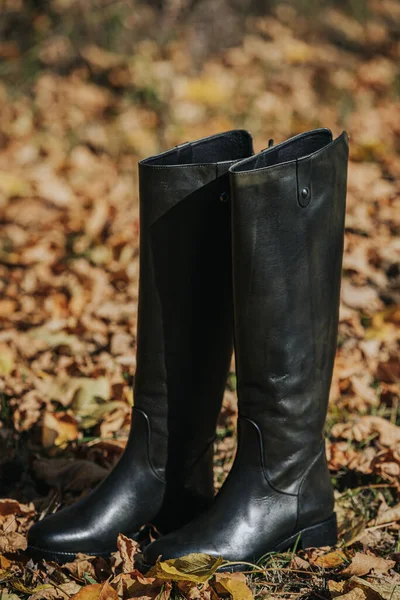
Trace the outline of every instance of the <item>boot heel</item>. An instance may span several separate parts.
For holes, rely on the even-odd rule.
[[[311,547],[332,546],[336,544],[338,539],[337,532],[337,523],[336,514],[334,513],[329,519],[321,523],[312,526],[302,531],[299,544],[302,549],[305,549]]]

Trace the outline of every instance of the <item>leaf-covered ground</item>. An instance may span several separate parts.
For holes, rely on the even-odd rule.
[[[243,18],[236,45],[215,49],[216,26],[206,29],[207,17],[182,21],[178,3],[169,2],[166,14],[132,2],[55,1],[41,12],[40,3],[4,2],[0,33],[0,322],[0,596],[1,600],[70,598],[91,599],[143,598],[164,600],[183,598],[251,600],[272,597],[366,600],[398,600],[400,596],[400,285],[399,112],[400,4],[394,0],[348,3],[361,9],[351,12],[318,4],[319,12],[305,16],[291,4],[280,3],[266,15]],[[241,126],[254,134],[256,150],[315,126],[328,126],[338,135],[344,128],[350,133],[351,153],[339,340],[327,427],[327,446],[340,526],[339,548],[268,555],[245,576],[213,575],[217,565],[207,557],[196,557],[184,564],[162,565],[146,578],[134,571],[135,544],[121,535],[118,552],[111,561],[82,557],[61,568],[54,564],[35,564],[23,553],[28,527],[36,519],[76,500],[97,484],[116,463],[127,439],[135,364],[138,264],[137,160],[186,140]],[[230,468],[235,445],[236,395],[233,363],[219,425],[215,467],[217,488]],[[162,39],[157,42],[143,32],[159,23]],[[79,10],[88,35],[82,37]],[[232,24],[240,21],[232,11]]]

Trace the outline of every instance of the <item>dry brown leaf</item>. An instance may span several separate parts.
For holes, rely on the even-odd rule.
[[[381,513],[373,522],[374,525],[380,525],[393,522],[400,521],[400,503],[399,503]]]
[[[40,396],[39,392],[35,389],[33,389],[22,395],[13,414],[13,419],[14,425],[17,431],[28,431],[35,424],[39,421],[41,414],[41,409],[43,405],[43,400]]]
[[[310,568],[310,563],[306,560],[297,555],[296,555],[291,559],[290,564],[290,568],[293,569],[298,570],[298,569],[302,570],[306,570]]]
[[[385,574],[394,567],[395,563],[394,561],[388,560],[378,557],[357,552],[350,563],[345,569],[341,571],[341,575],[346,576],[362,576],[367,574],[372,570],[376,571],[382,574]]]
[[[348,306],[352,308],[366,310],[370,312],[374,312],[382,306],[377,290],[372,287],[368,286],[357,287],[351,284],[348,280],[344,279],[342,286],[342,301]]]
[[[355,587],[361,588],[365,593],[367,600],[400,600],[400,587],[398,581],[393,580],[393,578],[379,577],[379,579],[373,579],[372,582],[356,576],[353,576],[346,584],[345,589],[352,589]]]
[[[29,505],[21,503],[14,499],[4,498],[0,500],[0,523],[2,518],[3,517],[13,515],[27,517],[31,517],[34,515],[35,511],[33,504],[31,502]]]
[[[187,600],[219,600],[220,597],[209,584],[204,584],[200,586],[192,582],[181,581],[177,583],[177,586]]]
[[[68,562],[63,565],[63,568],[67,569],[73,576],[81,580],[86,572],[88,574],[94,579],[96,575],[93,563],[93,558],[80,553],[78,553],[76,557],[72,562]]]
[[[121,561],[123,573],[128,573],[134,570],[135,559],[135,555],[140,552],[140,548],[139,544],[135,541],[131,539],[120,533],[117,540],[117,546]]]
[[[14,531],[6,531],[4,532],[0,532],[0,552],[3,553],[14,553],[14,552],[26,550],[27,544],[26,536]]]
[[[139,571],[135,570],[130,573],[122,573],[116,577],[112,582],[118,591],[118,594],[124,598],[134,598],[140,600],[168,600],[172,589],[172,586],[170,582],[152,577],[143,576]]]
[[[70,582],[58,584],[57,587],[47,586],[39,586],[40,588],[31,595],[29,596],[28,600],[68,600],[72,594],[77,594],[82,587],[72,580]]]
[[[389,383],[393,382],[398,384],[400,381],[400,362],[397,357],[393,357],[387,361],[383,362],[378,365],[377,374],[380,379],[384,381]]]
[[[340,599],[341,600],[366,600],[367,596],[363,589],[359,587],[355,587],[348,592],[342,595],[335,596],[336,600]]]
[[[363,441],[374,433],[378,434],[379,441],[385,446],[392,447],[400,442],[400,427],[381,417],[373,416],[364,416],[352,422],[335,424],[332,429],[332,435],[335,437],[341,437],[347,439],[353,439],[358,442]]]

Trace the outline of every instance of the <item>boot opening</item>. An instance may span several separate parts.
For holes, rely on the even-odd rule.
[[[318,129],[295,137],[275,147],[271,147],[248,160],[232,167],[231,170],[235,172],[254,170],[292,161],[314,153],[332,142],[332,134],[330,130],[326,129]]]
[[[220,134],[200,139],[193,142],[188,142],[174,148],[163,153],[141,161],[141,164],[148,165],[172,166],[194,164],[213,164],[221,162],[227,162],[247,158],[253,154],[252,138],[249,132],[242,130],[233,130]]]

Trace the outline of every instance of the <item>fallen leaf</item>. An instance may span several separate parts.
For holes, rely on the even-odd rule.
[[[107,402],[111,392],[110,382],[107,378],[101,377],[96,379],[86,378],[80,378],[79,385],[75,393],[72,403],[72,409],[81,419],[80,424],[82,428],[88,428],[97,424],[102,418],[104,414],[113,410],[119,406],[119,402]]]
[[[364,600],[368,597],[367,596],[363,589],[359,587],[354,587],[348,592],[342,595],[335,596],[336,600],[340,599],[341,600]]]
[[[220,573],[216,573],[215,578],[219,592],[221,587],[223,591],[228,592],[231,596],[233,600],[254,600],[254,597],[246,582],[246,576],[242,573],[234,573],[230,574]]]
[[[374,525],[380,525],[393,522],[400,521],[400,503],[386,510],[376,518],[373,522]]]
[[[94,579],[96,575],[95,570],[93,564],[93,557],[82,554],[79,553],[73,561],[71,562],[64,563],[63,568],[67,569],[72,575],[78,579],[82,580],[84,575],[84,574],[88,574]]]
[[[135,556],[140,550],[139,544],[135,541],[131,539],[120,533],[117,539],[117,544],[118,550],[121,560],[123,573],[128,573],[134,570]]]
[[[0,319],[3,318],[7,318],[11,316],[15,311],[17,306],[17,302],[14,300],[5,298],[0,300]]]
[[[193,553],[189,555],[156,563],[149,573],[149,575],[160,579],[174,581],[191,581],[197,583],[205,583],[212,577],[218,568],[224,562],[222,558],[204,554]]]
[[[28,196],[31,192],[31,186],[25,181],[20,177],[11,173],[0,171],[0,189],[8,198],[17,197]]]
[[[35,514],[35,509],[33,503],[27,504],[23,504],[14,499],[6,498],[2,498],[0,501],[0,523],[1,521],[1,517],[12,515],[30,517]]]
[[[69,582],[60,584],[56,587],[43,585],[44,586],[39,586],[33,594],[29,596],[28,600],[67,600],[71,598],[71,594],[75,594],[79,592],[82,587],[75,582],[71,581]]]
[[[346,423],[339,423],[334,425],[331,431],[333,437],[339,437],[352,440],[359,442],[363,441],[368,438],[374,433],[378,434],[379,441],[385,446],[391,447],[400,442],[400,427],[381,417],[367,415]]]
[[[0,532],[0,552],[3,553],[14,553],[14,552],[26,550],[27,544],[26,536],[14,531],[12,532]]]
[[[290,568],[293,569],[298,570],[296,569],[304,570],[308,570],[311,566],[309,562],[306,560],[297,555],[295,555],[292,559],[290,563]]]
[[[12,562],[4,556],[2,555],[0,555],[0,568],[3,570],[7,570],[12,564]]]
[[[140,600],[168,600],[173,586],[169,582],[153,577],[143,576],[139,571],[134,570],[129,573],[122,573],[116,576],[112,582],[117,588],[118,594],[124,598],[134,598]]]
[[[342,581],[328,580],[328,588],[332,598],[336,598],[339,596],[343,595],[343,592],[346,581]]]
[[[42,443],[45,448],[50,448],[53,446],[64,447],[68,442],[76,440],[79,435],[76,418],[73,415],[66,412],[46,412],[44,415],[42,429]]]
[[[6,376],[10,374],[13,370],[15,366],[15,360],[14,353],[10,347],[5,344],[0,344],[0,376]]]
[[[82,348],[82,344],[76,336],[59,331],[52,331],[44,327],[37,327],[29,330],[28,337],[43,342],[43,346],[54,348],[61,346],[68,346],[73,352],[80,352]]]
[[[361,588],[365,593],[367,600],[400,600],[400,584],[391,578],[390,579],[382,577],[372,582],[359,578],[361,577],[353,576],[346,584],[346,588],[352,589],[355,587]]]
[[[341,571],[341,575],[348,576],[362,576],[367,574],[372,570],[376,571],[382,574],[386,574],[388,570],[393,568],[396,562],[378,557],[357,552],[350,563],[345,569]]]
[[[367,310],[373,312],[381,306],[378,293],[374,288],[367,286],[357,287],[353,285],[346,279],[344,279],[342,285],[342,299],[345,304],[351,308]]]
[[[344,552],[337,550],[318,556],[314,562],[317,566],[325,568],[332,568],[337,567],[346,562],[347,562],[347,558]]]
[[[86,586],[80,590],[77,594],[74,594],[71,598],[71,600],[118,600],[118,594],[111,586],[107,581],[103,584],[94,584]]]

